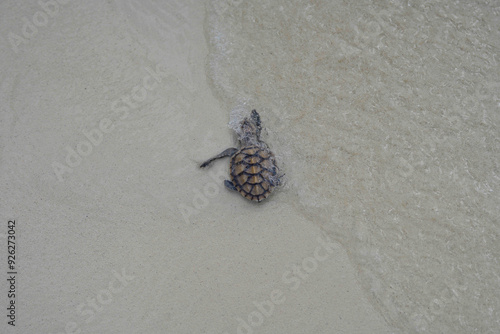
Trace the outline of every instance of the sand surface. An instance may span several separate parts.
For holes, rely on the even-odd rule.
[[[500,331],[499,196],[499,8],[479,2],[456,7],[444,0],[434,7],[412,6],[409,2],[352,4],[338,2],[202,1],[62,1],[23,3],[8,1],[0,3],[0,112],[1,145],[0,304],[5,313],[0,328],[1,333],[467,333],[494,333]],[[266,127],[263,136],[278,156],[287,183],[259,206],[224,188],[228,160],[220,161],[207,170],[197,168],[202,161],[237,143],[229,125],[231,111],[259,109]],[[15,242],[15,261],[8,268],[8,241]],[[15,327],[8,323],[9,305],[15,303]]]

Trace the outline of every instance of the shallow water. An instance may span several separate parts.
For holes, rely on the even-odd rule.
[[[499,161],[500,68],[498,62],[500,43],[500,8],[480,1],[457,3],[446,1],[416,5],[408,1],[255,1],[221,0],[212,2],[207,8],[206,32],[210,50],[208,72],[214,91],[226,108],[220,112],[255,108],[260,111],[266,131],[263,138],[277,154],[288,181],[276,198],[296,204],[296,211],[329,232],[347,249],[368,298],[391,325],[407,332],[459,333],[494,333],[500,329],[500,305],[499,186],[500,182]]]

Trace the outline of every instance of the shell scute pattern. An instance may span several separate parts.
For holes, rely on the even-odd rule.
[[[231,179],[237,191],[243,196],[248,199],[259,202],[268,197],[275,185],[271,178],[276,177],[276,169],[274,160],[274,156],[267,148],[255,146],[241,148],[231,159]]]

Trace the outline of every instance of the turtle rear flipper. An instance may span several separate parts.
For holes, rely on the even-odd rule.
[[[207,166],[213,161],[217,159],[218,159],[234,155],[238,150],[239,149],[233,148],[228,148],[219,154],[214,157],[209,159],[200,165],[200,168],[203,168]]]
[[[231,181],[227,180],[226,181],[225,179],[224,184],[228,189],[233,191],[237,191],[236,187],[234,185]]]

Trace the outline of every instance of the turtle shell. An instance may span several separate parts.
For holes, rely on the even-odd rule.
[[[250,200],[260,202],[269,196],[275,187],[277,182],[277,168],[275,164],[275,159],[273,153],[266,148],[258,146],[248,146],[242,148],[232,156],[230,164],[230,170],[231,180],[237,190],[241,195]]]

